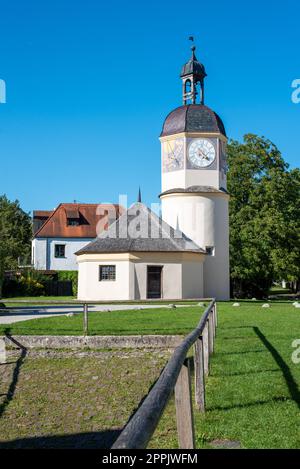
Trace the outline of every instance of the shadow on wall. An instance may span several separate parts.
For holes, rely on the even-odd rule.
[[[138,278],[136,270],[136,266],[134,264],[134,283],[135,295],[134,299],[138,300],[141,299],[141,294],[139,285]]]

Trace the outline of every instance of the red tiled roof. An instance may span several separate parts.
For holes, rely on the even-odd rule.
[[[33,218],[47,218],[51,216],[53,212],[53,210],[49,211],[43,210],[36,210],[34,211],[33,212]]]
[[[49,217],[53,214],[53,209],[52,211],[38,210],[34,210],[33,213],[32,221],[33,223],[32,227],[33,231],[33,235],[40,229]]]
[[[124,210],[121,206],[112,204],[89,204],[63,203],[56,208],[45,222],[34,235],[34,237],[41,238],[55,237],[62,238],[95,238],[103,229],[107,229],[109,224],[109,218],[118,217],[122,214]],[[68,224],[68,220],[74,220],[79,221],[79,225],[72,225]],[[43,211],[35,211],[33,214],[40,213]]]

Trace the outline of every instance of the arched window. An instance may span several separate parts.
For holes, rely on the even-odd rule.
[[[190,81],[189,79],[185,81],[185,94],[187,94],[191,92],[192,91],[191,88],[191,79]]]

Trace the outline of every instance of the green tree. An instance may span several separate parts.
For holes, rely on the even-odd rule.
[[[0,198],[0,299],[2,295],[2,288],[4,275],[4,271],[18,268],[18,259],[19,257],[30,260],[30,244],[32,233],[31,217],[21,209],[18,201],[11,202],[4,194]]]
[[[300,272],[299,258],[300,254],[300,169],[290,170],[277,147],[271,141],[248,133],[244,138],[243,144],[232,140],[228,147],[228,190],[231,196],[230,205],[230,256],[232,289],[235,296],[255,296],[260,297],[266,295],[273,281],[283,279],[294,282],[299,284]]]

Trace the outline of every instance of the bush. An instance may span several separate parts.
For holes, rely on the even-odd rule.
[[[44,285],[37,280],[31,277],[21,276],[19,280],[18,280],[21,285],[21,287],[24,291],[24,295],[27,296],[40,296],[44,295],[45,292]]]
[[[62,296],[67,295],[77,296],[78,271],[58,271],[51,276],[43,274],[36,270],[28,269],[19,276],[15,276],[14,278],[5,279],[3,286],[3,297],[30,296],[41,296],[49,294],[52,296],[58,295]],[[65,288],[62,289],[62,293],[56,293],[58,283],[68,281],[72,283],[72,293],[68,287],[68,293],[64,293]]]
[[[18,278],[10,279],[5,279],[3,285],[3,296],[7,297],[22,296],[41,296],[45,294],[44,285],[36,279],[26,276],[22,275]]]
[[[231,297],[233,298],[246,299],[250,299],[254,297],[260,299],[267,298],[269,290],[271,286],[271,282],[265,279],[256,279],[252,281],[250,280],[237,280],[235,279],[231,281]]]

